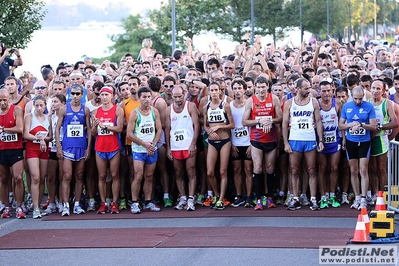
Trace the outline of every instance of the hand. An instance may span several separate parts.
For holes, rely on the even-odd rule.
[[[167,149],[167,153],[166,153],[169,160],[173,161],[173,158],[172,153],[170,149]]]
[[[40,143],[40,151],[42,152],[46,152],[47,148],[47,145],[45,141],[43,140],[41,140]]]
[[[220,139],[219,135],[215,132],[211,132],[213,133],[209,133],[209,139],[214,140],[220,140]]]
[[[188,151],[190,155],[190,157],[192,157],[196,155],[196,146],[195,144],[193,145],[194,144],[190,145],[189,149],[188,150]]]
[[[284,145],[284,151],[287,153],[292,153],[293,152],[291,148],[289,143],[288,143]]]
[[[231,148],[231,153],[233,157],[238,157],[238,148],[236,146],[232,145]]]
[[[248,40],[250,36],[250,33],[248,32],[244,34],[243,39],[244,40]]]
[[[57,157],[58,159],[62,159],[63,157],[63,153],[61,148],[59,147],[57,147]]]
[[[84,159],[85,161],[89,159],[90,157],[90,147],[88,147],[85,152],[85,156]]]
[[[147,150],[147,155],[153,155],[156,149],[156,147],[151,144],[153,143],[149,142],[145,142],[145,144],[143,145]]]
[[[322,152],[324,149],[324,143],[323,142],[319,142],[317,149],[318,152]]]
[[[246,151],[246,154],[248,158],[251,158],[252,157],[251,150],[251,145],[249,146],[248,147]]]
[[[341,148],[342,150],[346,150],[346,140],[342,140],[342,144]]]

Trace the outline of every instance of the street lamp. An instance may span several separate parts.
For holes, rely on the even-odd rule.
[[[175,0],[172,0],[172,15],[171,13],[172,21],[172,56],[174,52],[176,47],[176,19],[175,4]]]

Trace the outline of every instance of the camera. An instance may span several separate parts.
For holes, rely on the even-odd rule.
[[[13,48],[9,50],[9,53],[10,55],[14,53],[15,49]]]

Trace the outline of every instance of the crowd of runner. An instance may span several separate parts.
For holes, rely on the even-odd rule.
[[[22,56],[18,49],[11,49],[2,44],[0,50],[0,216],[7,219],[14,212],[17,218],[24,218],[31,211],[33,219],[58,212],[63,216],[80,215],[90,211],[116,214],[128,208],[134,215],[146,210],[158,212],[163,208],[192,211],[202,206],[219,210],[229,207],[244,207],[261,210],[284,205],[287,210],[297,210],[304,206],[317,210],[345,205],[357,210],[375,202],[377,193],[387,185],[387,154],[389,143],[398,134],[399,98],[399,50],[395,43],[387,47],[376,43],[360,46],[355,43],[341,44],[334,40],[320,42],[313,39],[297,48],[284,44],[278,50],[271,44],[263,44],[260,36],[256,36],[253,45],[249,45],[248,34],[230,55],[222,56],[217,43],[210,43],[208,52],[194,52],[191,40],[187,39],[185,48],[167,56],[153,49],[151,39],[144,39],[139,56],[126,53],[119,62],[104,61],[101,65],[94,65],[90,58],[71,64],[62,62],[57,66],[43,65],[40,77],[34,77],[27,70],[18,78],[14,73],[16,67],[23,65]],[[44,193],[48,199],[41,205]]]

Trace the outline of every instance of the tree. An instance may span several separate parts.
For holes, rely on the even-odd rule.
[[[153,43],[152,47],[158,51],[160,51],[165,54],[170,54],[171,47],[164,38],[160,35],[147,23],[143,21],[140,15],[136,15],[134,16],[130,15],[130,16],[122,20],[122,25],[124,29],[124,32],[120,34],[111,35],[110,38],[114,43],[108,50],[113,54],[109,57],[98,59],[93,59],[93,61],[97,63],[101,63],[103,59],[107,59],[113,62],[118,62],[129,51],[136,59],[142,47],[142,40],[146,38],[150,38]]]
[[[176,15],[176,38],[178,43],[183,44],[186,37],[191,38],[195,35],[208,31],[217,32],[219,28],[223,28],[225,26],[225,16],[230,16],[228,9],[228,0],[220,0],[216,1],[210,0],[199,0],[195,1],[189,0],[178,0],[175,5]],[[160,9],[151,11],[149,17],[156,27],[157,33],[170,43],[171,41],[171,10],[172,10],[170,1],[167,3],[162,2]]]
[[[30,41],[34,31],[41,28],[40,22],[42,21],[45,16],[46,12],[43,8],[45,4],[44,1],[36,0],[0,0],[0,9],[2,13],[0,17],[0,40],[9,47],[21,48],[25,48]]]

